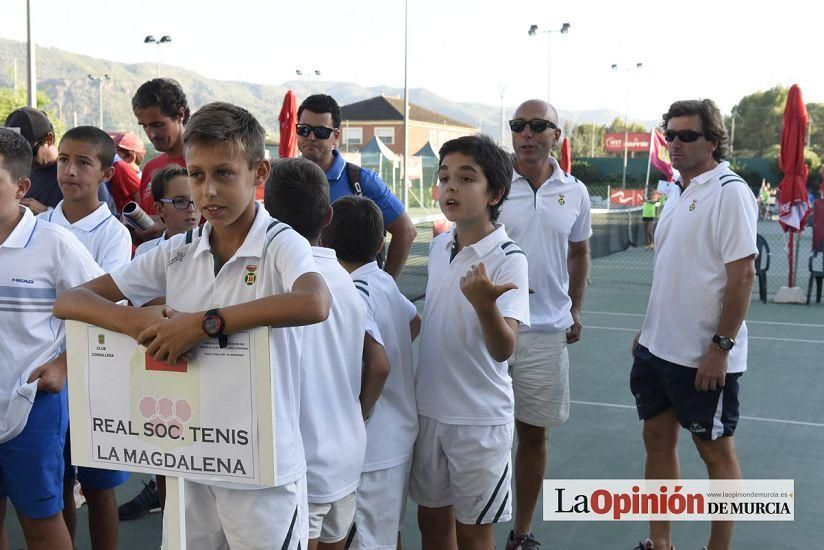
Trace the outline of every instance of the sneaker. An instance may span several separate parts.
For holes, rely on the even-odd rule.
[[[135,496],[132,500],[119,506],[118,510],[119,520],[124,521],[138,519],[147,515],[161,510],[160,501],[157,492],[155,480],[153,479],[146,483],[144,481],[144,487],[139,494]]]
[[[510,531],[510,533],[506,543],[505,550],[534,550],[541,546],[540,542],[535,538],[531,532],[523,533],[515,537],[514,531]]]
[[[74,480],[73,491],[74,501],[76,509],[81,508],[86,501],[84,494],[83,494],[81,485],[78,480]]]
[[[639,542],[638,546],[634,547],[633,550],[654,550],[654,544],[651,539],[648,538],[643,541]],[[674,550],[674,546],[671,546],[669,549]]]

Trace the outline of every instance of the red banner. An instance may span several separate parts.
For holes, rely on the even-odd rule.
[[[639,206],[643,205],[644,199],[644,189],[618,189],[616,190],[612,190],[610,194],[610,203],[618,206],[629,207]]]
[[[650,133],[628,133],[628,145],[627,150],[630,152],[648,152],[650,145]],[[606,152],[624,152],[624,133],[606,133],[604,148]]]

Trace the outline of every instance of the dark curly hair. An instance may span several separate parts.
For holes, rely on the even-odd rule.
[[[716,147],[712,157],[717,161],[721,161],[727,154],[728,139],[722,115],[716,104],[710,99],[699,99],[697,100],[683,100],[674,102],[663,116],[662,129],[666,131],[669,120],[677,117],[697,115],[701,119],[702,131],[706,140],[715,143]]]
[[[133,111],[149,107],[158,107],[164,116],[174,118],[178,116],[182,108],[183,112],[183,124],[187,123],[190,116],[190,110],[185,93],[180,85],[176,80],[168,78],[156,78],[146,82],[139,87],[132,99],[132,107]]]

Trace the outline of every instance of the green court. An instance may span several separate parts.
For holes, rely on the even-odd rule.
[[[738,522],[733,548],[760,550],[818,548],[824,539],[823,506],[820,496],[824,491],[824,326],[824,304],[786,305],[759,302],[756,289],[747,318],[750,334],[748,370],[741,379],[741,418],[735,437],[745,479],[795,479],[795,522]],[[594,259],[590,286],[586,293],[583,340],[570,347],[572,408],[569,422],[551,432],[549,478],[628,479],[643,477],[644,453],[640,425],[628,387],[631,339],[641,325],[648,297],[653,253],[642,248],[632,248]],[[540,501],[533,530],[546,549],[631,549],[647,535],[645,522],[542,522]],[[426,279],[426,259],[432,223],[419,224],[419,234],[399,286],[422,310]],[[155,513],[147,518],[120,523],[120,548],[130,550],[159,548],[161,517]],[[769,277],[770,294],[786,282],[786,259],[782,259],[784,238],[776,222],[759,222],[759,232],[768,237],[773,257]],[[678,549],[696,550],[706,543],[710,524],[677,522],[674,526],[674,541]],[[684,478],[704,478],[705,469],[687,432],[680,439],[681,470]],[[404,549],[421,549],[414,503],[408,503],[402,535]],[[25,547],[10,505],[7,522],[12,550]],[[141,475],[137,475],[118,491],[118,499],[123,503],[139,492]],[[802,241],[798,283],[806,292],[808,241]],[[78,549],[88,549],[86,506],[79,513]],[[496,527],[497,548],[503,548],[511,522]]]

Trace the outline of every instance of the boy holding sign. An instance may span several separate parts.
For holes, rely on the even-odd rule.
[[[190,549],[278,547],[291,550],[307,546],[306,464],[298,423],[299,370],[302,330],[293,327],[321,322],[329,314],[330,298],[326,285],[316,269],[308,242],[284,224],[266,247],[267,229],[276,223],[254,199],[255,189],[267,179],[270,167],[264,156],[264,129],[247,110],[219,101],[205,106],[190,118],[184,135],[185,153],[194,201],[207,222],[202,228],[172,237],[135,259],[129,266],[68,292],[55,305],[56,314],[124,333],[147,345],[149,355],[171,364],[200,343],[215,337],[224,347],[227,334],[262,326],[270,326],[270,364],[273,381],[276,425],[277,478],[275,487],[248,489],[247,485],[186,483],[186,540]],[[166,299],[165,319],[152,309],[122,306],[115,303],[124,298],[139,306],[164,295]],[[247,278],[250,265],[261,276]]]

